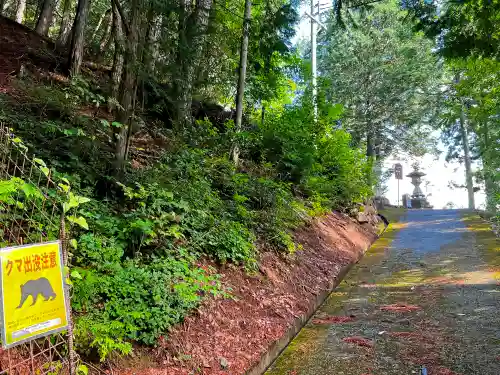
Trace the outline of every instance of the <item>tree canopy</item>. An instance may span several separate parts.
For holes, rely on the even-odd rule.
[[[394,1],[366,8],[350,10],[350,17],[347,23],[338,24],[337,18],[332,16],[328,31],[323,35],[320,53],[320,70],[325,86],[325,94],[330,101],[344,104],[345,111],[342,120],[342,127],[349,130],[356,142],[366,144],[367,155],[382,158],[386,157],[394,151],[405,150],[415,154],[425,153],[433,141],[429,138],[431,126],[436,113],[436,101],[438,94],[441,71],[437,57],[432,51],[433,43],[420,34],[415,34],[412,30],[412,25],[406,22],[407,12],[400,9]]]

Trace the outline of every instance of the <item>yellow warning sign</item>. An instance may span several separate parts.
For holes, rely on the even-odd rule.
[[[60,241],[12,247],[0,249],[1,279],[2,324],[2,342],[5,349],[25,341],[44,336],[67,328],[68,321],[63,278],[63,265]]]

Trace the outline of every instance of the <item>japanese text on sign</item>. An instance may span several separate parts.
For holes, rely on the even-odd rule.
[[[59,240],[58,242],[45,243],[13,247],[0,249],[0,262],[2,317],[2,330],[3,346],[7,348],[28,340],[47,335],[67,328],[68,320],[63,278],[63,270],[62,257]]]
[[[19,272],[24,272],[24,273],[41,271],[48,269],[57,267],[56,259],[57,253],[54,251],[49,253],[38,254],[28,255],[23,258],[15,260],[15,268],[14,265],[14,261],[8,258],[6,265],[6,272],[8,277],[12,272],[14,268]]]

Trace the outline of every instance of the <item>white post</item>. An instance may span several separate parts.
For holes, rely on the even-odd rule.
[[[317,70],[316,52],[317,46],[317,26],[315,18],[314,20],[315,14],[315,10],[316,6],[314,5],[315,0],[311,0],[311,57],[312,79],[312,96],[314,112],[314,120],[317,121]]]
[[[398,196],[397,203],[397,207],[400,207],[400,181],[398,178],[397,182],[398,180],[398,187],[397,192]]]

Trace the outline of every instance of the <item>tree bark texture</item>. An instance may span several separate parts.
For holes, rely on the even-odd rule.
[[[106,21],[105,28],[102,36],[99,42],[98,53],[98,57],[97,55],[98,60],[102,60],[111,42],[112,38],[112,27],[113,25],[111,17],[108,17]]]
[[[54,11],[56,3],[56,0],[44,0],[43,3],[40,14],[38,18],[35,30],[37,33],[43,36],[47,36],[49,31],[50,26],[52,22],[53,18]]]
[[[179,74],[175,83],[177,104],[176,124],[179,129],[191,122],[191,112],[193,88],[197,69],[203,50],[205,36],[208,24],[210,10],[212,6],[212,0],[197,0],[195,10],[192,12],[191,1],[187,0],[180,0],[179,13],[178,63],[179,69]]]
[[[369,128],[367,132],[366,139],[366,156],[374,158],[375,157],[375,153],[374,136],[373,131]]]
[[[131,7],[129,25],[129,32],[127,36],[125,50],[125,61],[121,83],[120,87],[119,100],[121,107],[118,111],[117,116],[117,121],[123,125],[116,134],[115,161],[115,172],[118,176],[123,172],[127,150],[130,122],[130,118],[133,114],[133,105],[136,92],[137,74],[136,68],[139,30],[139,14],[140,0],[132,0]]]
[[[461,106],[459,124],[460,122],[460,132],[462,140],[464,153],[465,170],[466,180],[466,184],[468,195],[468,203],[469,209],[475,209],[473,179],[471,163],[471,159],[469,145],[467,125],[464,112],[463,105]]]
[[[121,80],[123,70],[125,47],[125,38],[123,33],[122,20],[117,8],[113,2],[113,9],[112,7],[113,17],[114,45],[114,56],[112,69],[111,76],[111,96],[114,100],[118,101],[118,96]],[[110,105],[110,110],[114,110],[114,105]]]
[[[154,74],[155,70],[155,66],[159,56],[159,47],[161,32],[162,19],[162,15],[155,15],[153,11],[151,11],[148,21],[149,26],[147,35],[145,56],[146,70],[148,74]]]
[[[248,49],[251,13],[251,0],[245,0],[245,8],[243,26],[243,32],[241,44],[239,71],[238,86],[236,98],[236,112],[235,131],[237,132],[241,131],[243,111],[246,74],[248,55]],[[239,157],[239,147],[237,143],[233,143],[231,158],[237,166],[238,165]]]
[[[99,20],[97,26],[96,26],[91,38],[94,41],[98,34],[104,22],[108,22],[111,18],[111,9],[107,9],[102,15]]]
[[[17,4],[15,20],[19,23],[22,24],[24,19],[24,15],[26,6],[26,0],[18,0]]]
[[[78,75],[80,71],[81,65],[83,60],[84,46],[84,34],[88,16],[90,4],[90,0],[78,0],[78,4],[73,26],[73,31],[68,65],[71,75]]]
[[[56,43],[60,47],[66,47],[68,43],[69,38],[71,34],[71,20],[72,0],[64,0],[63,7],[63,11],[60,28],[58,37]]]

